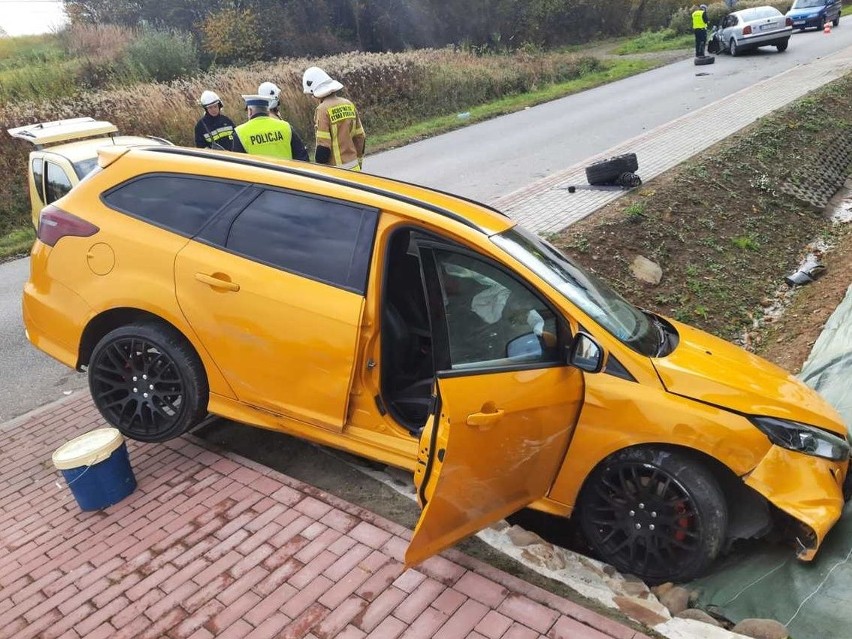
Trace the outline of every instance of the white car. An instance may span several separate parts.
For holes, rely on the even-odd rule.
[[[67,193],[97,166],[97,149],[109,145],[132,146],[172,144],[163,138],[132,136],[119,136],[117,127],[109,122],[96,120],[90,116],[29,125],[8,129],[8,133],[14,138],[25,140],[35,147],[29,154],[28,177],[33,227],[38,228],[38,215],[43,208]]]
[[[736,11],[725,17],[719,30],[714,33],[713,37],[719,40],[719,52],[728,51],[732,56],[736,56],[745,51],[764,46],[775,46],[780,53],[786,50],[793,30],[792,19],[783,15],[779,10],[771,6],[760,6]]]

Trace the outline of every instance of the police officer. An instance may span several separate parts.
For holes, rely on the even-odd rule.
[[[309,160],[305,146],[299,137],[286,121],[270,117],[269,110],[269,98],[261,95],[243,95],[247,110],[249,120],[235,128],[235,138],[234,151],[286,159]]]
[[[692,19],[695,38],[695,57],[703,57],[705,54],[705,49],[707,38],[708,17],[706,4],[702,4],[692,12]]]
[[[344,88],[341,83],[333,79],[324,71],[317,67],[310,67],[303,73],[303,92],[314,96],[319,102],[315,112],[316,162],[359,171],[362,167],[365,149],[366,135],[354,104],[336,93]]]
[[[204,108],[205,113],[195,126],[195,143],[197,148],[210,148],[229,151],[233,150],[235,127],[233,121],[222,113],[223,105],[218,95],[210,90],[204,90],[199,99],[199,104]]]

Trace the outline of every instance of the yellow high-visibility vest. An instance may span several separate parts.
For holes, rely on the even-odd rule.
[[[235,131],[247,153],[287,159],[293,159],[291,146],[292,130],[288,122],[265,116],[253,118],[247,122],[236,127]]]
[[[704,19],[704,10],[700,9],[692,13],[693,29],[706,29],[708,26]]]

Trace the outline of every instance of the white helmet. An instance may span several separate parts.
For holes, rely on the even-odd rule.
[[[205,109],[210,106],[216,103],[219,103],[220,108],[223,106],[221,100],[218,95],[214,92],[210,90],[205,90],[201,95],[199,99],[199,104]]]
[[[267,81],[259,85],[257,94],[269,97],[269,108],[273,109],[278,107],[280,100],[280,95],[281,89],[274,83]]]
[[[310,67],[303,73],[303,89],[304,93],[313,95],[318,98],[323,98],[330,94],[343,88],[341,83],[333,79],[324,71],[318,67]]]

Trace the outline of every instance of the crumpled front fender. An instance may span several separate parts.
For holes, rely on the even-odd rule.
[[[809,561],[815,556],[827,533],[839,519],[844,505],[843,487],[849,465],[848,461],[838,462],[787,450],[773,445],[758,465],[745,479],[745,483],[766,498],[769,502],[808,528],[811,534],[803,535],[797,539],[799,545],[797,554],[799,559]]]

